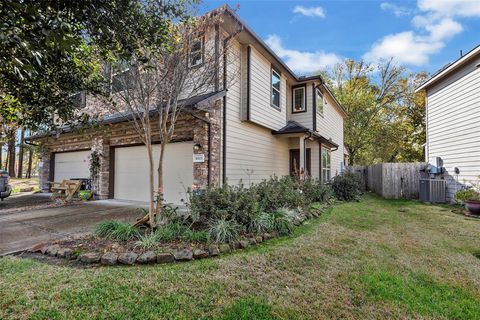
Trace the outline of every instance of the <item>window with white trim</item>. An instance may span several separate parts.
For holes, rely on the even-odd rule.
[[[305,87],[299,87],[293,89],[293,112],[302,112],[306,111],[305,96]]]
[[[281,79],[280,75],[277,71],[272,68],[271,73],[271,105],[276,108],[280,109],[280,85]]]
[[[328,182],[331,178],[331,152],[328,148],[322,147],[321,150],[321,165],[322,169],[321,176],[322,182]]]
[[[320,89],[316,88],[315,91],[315,98],[316,108],[317,112],[323,116],[324,110],[324,100],[323,95]]]
[[[190,47],[189,58],[189,62],[188,60],[189,67],[195,67],[200,65],[203,64],[204,46],[204,37],[205,36],[201,35],[192,40]]]

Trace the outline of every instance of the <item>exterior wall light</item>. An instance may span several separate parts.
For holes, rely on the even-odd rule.
[[[199,144],[199,143],[195,143],[197,144],[194,144],[193,149],[195,153],[198,153],[202,151],[203,150],[202,145]]]

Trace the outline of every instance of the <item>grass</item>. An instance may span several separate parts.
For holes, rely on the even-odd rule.
[[[480,319],[480,240],[479,235],[480,221],[454,214],[447,207],[426,205],[410,201],[387,201],[368,195],[360,202],[339,204],[319,219],[309,221],[291,234],[248,249],[214,259],[202,260],[184,264],[82,269],[69,266],[51,265],[32,260],[10,257],[0,258],[0,318],[69,319],[99,318],[120,319],[310,319],[336,318],[357,319],[409,318]]]

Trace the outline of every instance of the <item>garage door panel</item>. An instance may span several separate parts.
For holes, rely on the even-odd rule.
[[[115,199],[145,201],[149,201],[149,166],[147,150],[145,146],[136,146],[134,147],[123,147],[115,149],[114,188],[114,195]],[[169,143],[166,148],[164,162],[164,195],[166,202],[177,204],[181,204],[181,199],[185,199],[187,188],[191,186],[193,182],[193,163],[192,159],[193,149],[193,142]],[[158,162],[160,151],[160,145],[154,145],[153,149],[154,165],[154,188],[156,188],[158,182],[157,175]]]
[[[56,153],[54,161],[54,181],[61,181],[65,179],[80,178],[89,178],[90,174],[89,169],[89,161],[90,151],[78,151],[76,152],[72,152]]]

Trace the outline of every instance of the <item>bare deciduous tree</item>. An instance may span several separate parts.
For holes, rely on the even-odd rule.
[[[123,61],[111,64],[112,82],[112,93],[108,99],[104,99],[103,103],[108,109],[131,123],[136,133],[146,148],[149,166],[149,198],[150,202],[148,215],[137,221],[136,225],[148,223],[151,227],[156,224],[155,217],[161,215],[164,189],[164,159],[166,146],[172,139],[178,117],[185,111],[189,99],[204,94],[226,89],[237,78],[230,74],[229,79],[224,79],[220,57],[227,54],[229,63],[237,59],[235,52],[228,50],[228,42],[223,40],[232,38],[240,29],[228,31],[218,28],[222,21],[222,16],[219,11],[179,24],[172,25],[170,41],[163,49],[151,53],[146,49],[142,56],[137,56],[129,61]],[[160,152],[158,158],[158,166],[156,169],[153,146],[154,142],[160,142]],[[159,181],[155,187],[155,170]]]

